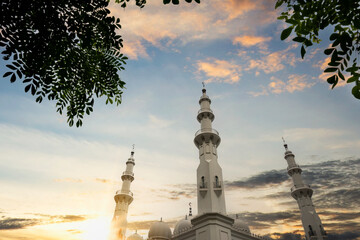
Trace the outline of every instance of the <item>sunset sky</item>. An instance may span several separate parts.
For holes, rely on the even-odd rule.
[[[152,0],[142,10],[132,4],[125,9],[114,3],[110,5],[111,13],[121,19],[124,47],[123,51],[129,58],[126,70],[119,73],[126,85],[121,106],[105,105],[105,98],[95,100],[94,113],[86,117],[82,128],[68,127],[67,118],[56,113],[55,102],[45,101],[39,105],[32,96],[24,92],[24,84],[3,79],[0,83],[0,240],[30,239],[47,240],[106,240],[115,205],[113,195],[121,186],[121,176],[133,145],[135,144],[135,179],[131,187],[134,197],[128,216],[129,225],[128,234],[138,231],[145,239],[151,223],[161,218],[172,226],[188,212],[188,203],[192,201],[193,213],[197,214],[196,197],[196,169],[199,163],[198,151],[193,142],[194,133],[201,127],[196,119],[202,87],[201,82],[205,82],[215,116],[213,127],[219,131],[222,140],[218,150],[219,160],[226,183],[225,194],[228,215],[236,214],[249,224],[252,232],[278,239],[299,240],[303,231],[296,201],[290,195],[291,181],[287,174],[282,137],[284,137],[302,169],[304,181],[314,188],[313,202],[331,239],[360,240],[360,137],[360,102],[351,95],[352,84],[341,84],[331,91],[322,70],[326,67],[326,57],[322,52],[329,44],[329,31],[321,32],[322,42],[309,49],[303,61],[300,56],[300,46],[290,41],[281,41],[279,35],[287,25],[276,19],[280,12],[274,10],[275,0],[202,0],[201,4],[181,2],[179,6],[163,5],[161,0]],[[0,74],[5,72],[5,62],[1,59]]]

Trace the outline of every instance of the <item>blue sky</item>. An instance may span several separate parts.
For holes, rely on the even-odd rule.
[[[322,42],[310,48],[304,60],[300,59],[300,46],[290,41],[280,41],[280,32],[287,26],[275,19],[279,12],[274,10],[274,1],[226,0],[213,0],[199,4],[162,5],[162,1],[148,3],[143,10],[131,5],[124,10],[112,3],[110,7],[112,14],[121,18],[124,52],[130,57],[125,71],[119,73],[126,85],[121,106],[105,105],[105,99],[96,99],[93,113],[85,118],[83,128],[67,127],[66,117],[56,114],[55,103],[46,101],[38,105],[32,96],[24,92],[24,85],[20,82],[11,83],[5,78],[0,83],[0,187],[3,191],[0,197],[0,211],[2,215],[1,239],[15,239],[19,236],[42,239],[92,239],[89,231],[105,232],[114,210],[113,194],[120,186],[120,175],[130,154],[132,144],[136,145],[135,181],[132,186],[135,198],[129,210],[130,226],[146,236],[146,225],[161,218],[171,224],[187,213],[188,202],[192,202],[196,213],[195,177],[199,154],[193,143],[193,135],[200,127],[196,119],[202,87],[201,82],[205,82],[215,116],[213,127],[219,131],[222,141],[218,149],[219,162],[223,169],[224,180],[228,182],[226,194],[228,214],[240,213],[256,234],[273,234],[280,239],[285,233],[302,234],[296,203],[290,196],[291,183],[287,178],[264,182],[264,176],[271,180],[278,172],[286,177],[286,162],[283,158],[282,136],[286,139],[298,162],[304,169],[304,180],[314,187],[314,200],[326,228],[332,235],[353,234],[351,239],[359,239],[359,205],[353,202],[359,191],[353,180],[358,180],[360,149],[359,131],[360,102],[351,95],[351,84],[342,84],[331,91],[322,72],[326,58],[322,51],[328,46],[328,31],[321,33]],[[3,76],[5,63],[1,59],[0,69]],[[280,217],[282,212],[292,213],[291,217]],[[255,216],[264,218],[263,223],[255,221]],[[343,226],[342,230],[336,230],[335,224]],[[347,218],[339,224],[340,215]],[[342,191],[338,199],[332,197]]]

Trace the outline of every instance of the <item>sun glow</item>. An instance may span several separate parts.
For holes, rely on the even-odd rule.
[[[100,218],[91,219],[84,221],[80,223],[77,229],[82,232],[79,235],[81,240],[108,240],[109,235],[110,231],[110,227],[111,219],[108,218],[110,217],[98,217]]]

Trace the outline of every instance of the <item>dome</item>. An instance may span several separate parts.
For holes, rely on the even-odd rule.
[[[174,231],[174,235],[177,234],[178,234],[191,228],[192,226],[190,220],[186,219],[181,219],[183,220],[178,221],[175,226]]]
[[[248,232],[250,232],[250,228],[249,227],[245,222],[240,219],[235,219],[233,226],[234,228],[242,230]]]
[[[143,239],[139,234],[135,233],[131,235],[126,239],[129,240],[143,240]]]
[[[155,240],[159,239],[170,240],[172,236],[171,230],[170,227],[164,222],[160,221],[152,224],[149,231],[148,236],[150,240]]]

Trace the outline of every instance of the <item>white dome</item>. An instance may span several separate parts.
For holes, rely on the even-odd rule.
[[[174,235],[177,234],[178,234],[191,228],[192,226],[191,222],[189,222],[191,221],[187,219],[183,219],[179,221],[178,221],[175,226],[174,231]]]
[[[143,239],[139,234],[135,233],[131,235],[126,239],[129,240],[143,240]]]
[[[149,231],[148,236],[150,240],[158,240],[163,239],[170,240],[172,236],[171,230],[170,227],[164,222],[160,221],[152,224]]]
[[[239,219],[235,219],[233,226],[235,228],[248,232],[250,232],[250,228],[249,227],[246,223]]]

